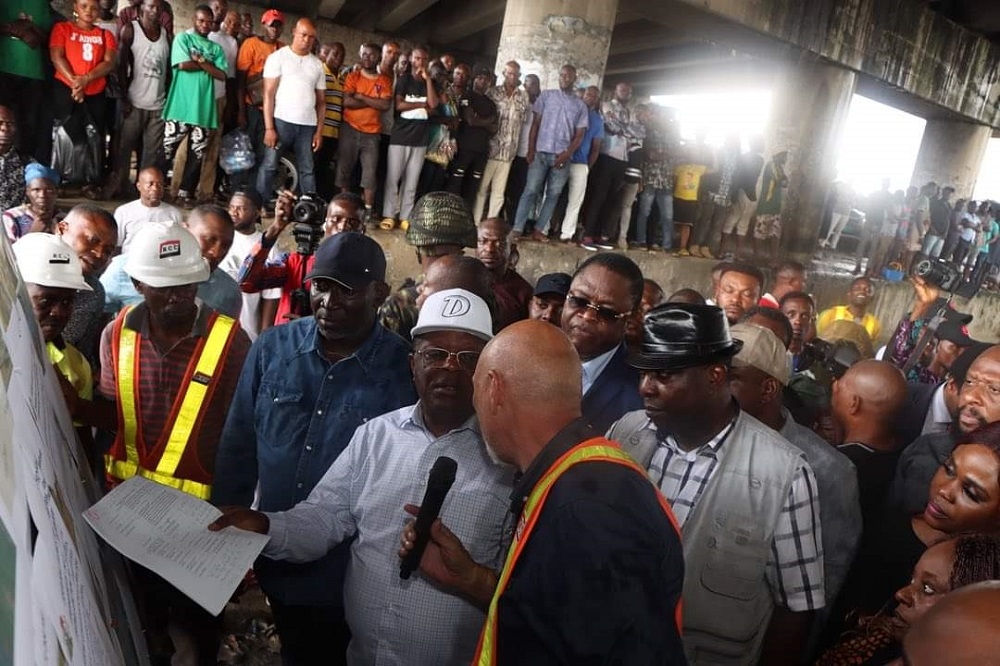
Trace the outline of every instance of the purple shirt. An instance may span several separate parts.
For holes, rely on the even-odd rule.
[[[558,154],[564,152],[569,146],[577,129],[588,127],[588,108],[574,93],[565,93],[560,90],[547,90],[542,92],[533,105],[533,112],[541,116],[540,126],[537,134],[536,151]]]

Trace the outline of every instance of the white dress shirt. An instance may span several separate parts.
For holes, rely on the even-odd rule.
[[[441,591],[417,573],[408,580],[400,580],[399,538],[409,515],[402,510],[405,503],[421,504],[430,469],[438,457],[446,454],[458,463],[456,479],[441,508],[440,519],[457,535],[476,562],[499,570],[509,541],[508,516],[514,469],[494,464],[489,457],[474,416],[461,427],[436,439],[424,426],[418,403],[377,417],[359,427],[350,442],[306,500],[286,512],[268,513],[271,539],[262,553],[269,558],[301,562],[318,559],[335,545],[354,535],[344,592],[346,618],[352,633],[347,662],[360,665],[440,666],[467,665],[472,660],[485,615],[466,599]]]

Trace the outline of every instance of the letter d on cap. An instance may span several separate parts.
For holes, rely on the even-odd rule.
[[[447,318],[463,316],[471,311],[471,303],[466,297],[459,295],[450,295],[444,299],[442,307],[441,316]]]

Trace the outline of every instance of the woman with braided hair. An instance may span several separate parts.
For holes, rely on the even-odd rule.
[[[911,581],[895,593],[894,598],[878,614],[861,620],[857,629],[844,634],[840,641],[824,653],[816,662],[817,666],[840,666],[855,665],[884,666],[901,655],[902,640],[909,628],[948,592],[981,581],[1000,578],[1000,538],[991,535],[967,534],[947,537],[928,548],[914,567]]]

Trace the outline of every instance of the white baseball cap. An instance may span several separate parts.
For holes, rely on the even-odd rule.
[[[454,288],[435,292],[428,296],[420,309],[417,324],[410,333],[415,337],[427,333],[441,331],[456,331],[468,333],[484,340],[489,341],[493,336],[492,316],[486,303],[482,298],[464,289]]]

